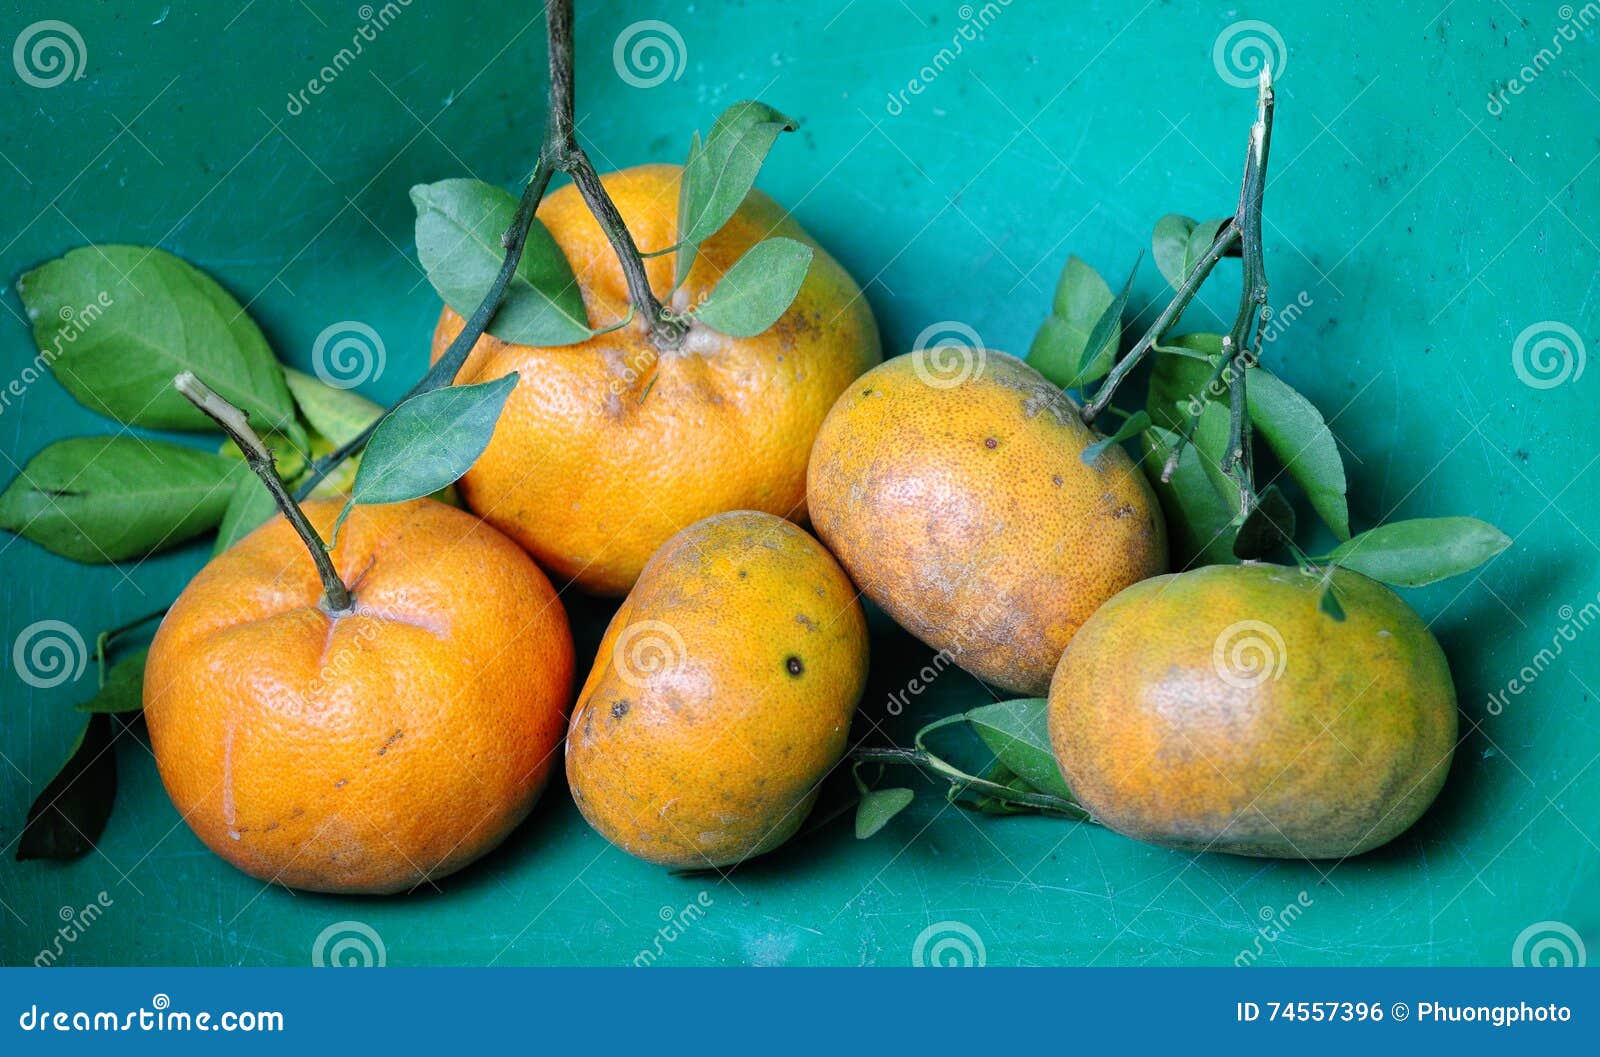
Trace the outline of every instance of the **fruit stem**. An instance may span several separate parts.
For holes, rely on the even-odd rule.
[[[1023,791],[968,774],[934,754],[924,749],[878,748],[857,748],[851,754],[852,764],[873,763],[912,766],[924,772],[943,778],[962,790],[970,789],[985,793],[1008,802],[1044,811],[1055,812],[1086,821],[1092,821],[1091,816],[1075,803],[1049,794]]]
[[[1219,230],[1210,249],[1188,275],[1169,304],[1135,346],[1113,368],[1091,402],[1080,412],[1084,423],[1090,423],[1107,408],[1120,384],[1154,346],[1158,345],[1182,315],[1218,261],[1237,245],[1244,265],[1244,282],[1239,315],[1230,332],[1235,350],[1245,346],[1255,318],[1265,319],[1266,283],[1261,242],[1261,218],[1267,158],[1275,101],[1269,68],[1263,68],[1258,95],[1258,117],[1251,129],[1245,169],[1236,213]],[[1247,417],[1240,413],[1232,437],[1236,442],[1230,449],[1230,462],[1243,483],[1248,483],[1248,455],[1244,452],[1243,433],[1248,427]],[[1195,420],[1186,424],[1163,472],[1163,479],[1170,479],[1183,445],[1191,441]],[[1223,364],[1229,363],[1234,357],[1225,338]],[[1255,350],[1259,352],[1260,334],[1257,330]],[[1219,380],[1220,370],[1211,382]]]
[[[244,412],[219,395],[190,371],[175,376],[174,384],[178,391],[196,407],[217,423],[244,455],[247,464],[268,489],[280,510],[304,542],[321,576],[328,611],[335,615],[347,614],[354,609],[349,590],[336,571],[324,543],[282,481],[270,450],[250,425]]]
[[[506,252],[496,278],[478,306],[442,356],[404,396],[401,401],[451,384],[503,302],[522,255],[537,208],[553,174],[554,168],[542,154],[528,181],[510,227],[500,237]],[[336,467],[363,450],[382,420],[381,416],[356,436],[327,455],[313,462],[295,490],[294,497],[301,501]]]
[[[1220,467],[1237,481],[1241,494],[1239,518],[1248,516],[1256,500],[1250,451],[1250,423],[1246,403],[1246,373],[1260,358],[1263,325],[1270,317],[1262,237],[1262,213],[1275,98],[1269,67],[1264,67],[1260,78],[1257,119],[1251,129],[1236,219],[1241,239],[1242,281],[1239,309],[1230,331],[1223,339],[1222,353],[1206,387],[1199,394],[1198,409],[1190,412],[1163,467],[1162,481],[1170,480],[1185,446],[1191,442],[1212,391],[1226,376],[1230,396],[1229,443]]]
[[[568,174],[610,243],[622,269],[635,312],[646,323],[652,344],[659,350],[677,348],[684,338],[683,328],[667,318],[666,310],[651,288],[643,259],[632,235],[575,134],[573,0],[551,0],[547,5],[550,121],[544,155],[557,170]]]

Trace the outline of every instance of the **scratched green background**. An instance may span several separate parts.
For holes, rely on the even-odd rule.
[[[1599,639],[1573,645],[1495,716],[1486,704],[1599,589],[1600,483],[1592,425],[1600,365],[1551,389],[1523,385],[1512,367],[1513,340],[1539,321],[1563,321],[1596,346],[1600,36],[1587,29],[1498,112],[1487,102],[1563,25],[1556,4],[1460,2],[1327,4],[1012,3],[896,115],[887,100],[958,33],[965,11],[929,0],[722,3],[584,3],[578,19],[580,133],[600,168],[679,158],[690,132],[735,100],[758,95],[801,119],[760,179],[865,284],[892,352],[937,320],[962,320],[996,348],[1024,351],[1068,251],[1120,276],[1164,211],[1213,216],[1231,210],[1253,96],[1218,76],[1212,44],[1231,22],[1264,18],[1286,42],[1265,241],[1277,305],[1304,291],[1314,304],[1270,353],[1269,364],[1315,398],[1346,450],[1358,528],[1391,517],[1460,512],[1493,520],[1516,545],[1479,573],[1410,596],[1443,641],[1458,679],[1466,734],[1439,805],[1404,839],[1338,867],[1175,854],[1060,821],[971,817],[929,796],[869,843],[837,824],[722,879],[675,877],[621,855],[588,830],[559,786],[504,848],[435,890],[384,900],[340,899],[267,888],[222,864],[177,821],[137,726],[117,746],[123,790],[99,851],[69,866],[11,861],[24,807],[60,763],[91,680],[36,692],[11,671],[10,646],[23,626],[50,617],[93,632],[164,603],[205,560],[202,546],[116,568],[78,566],[11,537],[0,542],[0,835],[3,962],[26,963],[55,935],[58,909],[107,894],[114,905],[62,959],[74,963],[304,964],[325,925],[356,918],[382,934],[389,964],[627,963],[653,942],[661,911],[707,891],[713,906],[660,963],[907,964],[919,932],[953,919],[979,934],[989,964],[1227,964],[1254,942],[1261,915],[1306,895],[1312,904],[1261,964],[1505,964],[1523,928],[1553,918],[1600,945]],[[289,115],[286,96],[348,42],[361,16],[355,3],[60,3],[0,8],[0,58],[24,26],[46,16],[72,23],[87,46],[84,77],[47,90],[26,86],[0,60],[0,374],[10,379],[34,353],[11,283],[21,271],[91,240],[160,244],[198,263],[246,302],[282,358],[307,368],[314,335],[335,320],[363,319],[385,338],[390,365],[366,392],[390,401],[420,372],[438,300],[413,261],[411,184],[468,173],[509,186],[529,167],[542,124],[543,31],[534,6],[414,2],[304,114]],[[109,429],[47,379],[0,417],[1,477],[54,438]],[[613,69],[612,44],[632,21],[666,20],[685,42],[679,77],[651,89],[628,86]],[[881,625],[865,713],[876,719],[925,651]],[[917,720],[988,699],[976,682],[952,673],[887,729],[904,738]],[[1147,262],[1133,301],[1147,323],[1162,282]],[[602,608],[566,595],[589,648]],[[1200,327],[1237,296],[1222,282],[1194,311]]]

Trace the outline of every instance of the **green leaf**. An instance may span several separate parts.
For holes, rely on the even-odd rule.
[[[1155,226],[1152,238],[1152,252],[1158,268],[1174,290],[1179,288],[1211,248],[1219,231],[1227,222],[1226,218],[1197,223],[1188,217],[1170,214],[1161,218]]]
[[[1306,494],[1313,508],[1339,540],[1350,538],[1345,472],[1335,439],[1319,411],[1303,395],[1263,368],[1253,368],[1246,374],[1246,401],[1254,428]]]
[[[718,232],[735,213],[753,185],[758,172],[779,133],[795,129],[795,122],[766,104],[754,100],[734,103],[717,118],[703,144],[692,153],[682,175],[687,187],[681,190],[678,243],[697,246]],[[680,250],[675,285],[681,285],[694,255]]]
[[[434,288],[449,306],[464,316],[470,316],[480,304],[504,262],[505,251],[500,237],[512,226],[518,206],[517,198],[503,189],[473,179],[452,179],[414,186],[410,194],[417,211],[416,234],[418,256]],[[572,345],[591,337],[586,309],[569,261],[546,227],[536,217],[531,223],[522,255],[502,303],[488,330],[503,341],[542,346]]]
[[[160,249],[120,245],[76,249],[22,276],[17,285],[42,357],[65,388],[84,405],[126,424],[155,429],[212,430],[216,425],[179,394],[170,383],[179,371],[192,371],[232,403],[246,410],[262,429],[289,428],[294,413],[281,368],[256,325],[227,291],[192,265]]]
[[[1191,334],[1172,339],[1168,346],[1159,346],[1153,364],[1145,406],[1157,426],[1176,432],[1180,430],[1189,417],[1189,407],[1192,397],[1205,389],[1212,369],[1212,357],[1220,355],[1221,336],[1206,334]]]
[[[1126,418],[1115,432],[1089,445],[1081,455],[1082,460],[1091,467],[1107,449],[1138,435],[1152,424],[1150,417],[1145,411],[1141,410]]]
[[[1055,289],[1051,313],[1040,325],[1025,360],[1053,383],[1064,389],[1079,388],[1110,371],[1121,336],[1121,312],[1117,313],[1114,328],[1092,357],[1088,354],[1090,334],[1112,305],[1113,295],[1107,283],[1090,265],[1074,255],[1068,258]],[[1088,369],[1083,368],[1088,356]]]
[[[1319,600],[1319,610],[1337,622],[1343,622],[1346,618],[1345,612],[1337,597],[1334,587],[1330,581],[1324,587]]]
[[[798,295],[814,255],[813,249],[793,239],[775,236],[759,242],[738,259],[718,283],[704,303],[695,312],[696,318],[714,330],[732,337],[745,338],[760,334],[776,323]]]
[[[472,466],[488,445],[505,402],[519,379],[514,372],[494,381],[475,385],[448,386],[409,398],[395,407],[381,422],[367,445],[352,490],[352,503],[375,504],[402,502],[431,494],[455,482]]]
[[[1393,586],[1418,587],[1467,572],[1492,558],[1511,545],[1511,539],[1490,524],[1471,517],[1446,517],[1406,520],[1376,527],[1337,546],[1327,558],[1333,563]]]
[[[61,556],[88,563],[107,563],[132,558],[181,543],[218,525],[230,499],[232,474],[247,472],[241,462],[168,442],[122,437],[74,437],[53,443],[34,457],[0,497],[0,527],[22,535]]]
[[[879,832],[888,822],[912,803],[914,799],[914,792],[908,788],[871,789],[863,793],[857,805],[855,820],[855,835],[857,839],[867,839]]]
[[[700,135],[697,129],[692,135],[691,142],[680,176],[675,233],[679,233],[680,241],[677,247],[674,265],[674,289],[682,285],[692,266],[696,252],[695,245],[681,243],[681,234],[688,229],[690,221],[689,214],[694,205],[692,190],[692,172],[698,167],[697,157],[703,149]]]
[[[296,404],[311,427],[336,446],[341,446],[353,440],[384,414],[384,408],[353,391],[332,386],[313,376],[291,369],[285,369],[286,382]]]
[[[107,674],[105,683],[93,698],[74,707],[77,711],[93,713],[126,713],[140,711],[143,706],[143,684],[148,653],[148,647],[132,653],[112,666]]]
[[[1144,471],[1160,501],[1167,519],[1174,568],[1181,569],[1192,565],[1229,564],[1236,562],[1232,549],[1236,528],[1233,524],[1236,507],[1218,490],[1202,464],[1202,457],[1192,444],[1184,447],[1171,480],[1163,483],[1159,477],[1178,436],[1174,433],[1157,426],[1143,433]]]
[[[1142,252],[1130,271],[1120,292],[1106,308],[1089,332],[1078,373],[1079,378],[1092,380],[1109,371],[1121,333],[1121,321],[1142,256]],[[1111,351],[1109,356],[1105,351],[1109,343]]]
[[[1293,538],[1295,530],[1294,511],[1280,489],[1275,486],[1270,486],[1259,495],[1255,504],[1238,529],[1233,542],[1233,554],[1238,558],[1246,560],[1262,559],[1276,552]]]
[[[251,471],[239,476],[233,485],[231,495],[219,526],[213,553],[219,554],[279,513],[275,500],[261,480]]]
[[[1001,702],[969,711],[965,717],[985,743],[996,755],[1000,762],[1038,791],[1072,800],[1072,795],[1060,771],[1050,747],[1048,728],[1048,702],[1040,697]]]
[[[63,766],[29,807],[16,854],[18,861],[43,859],[66,860],[77,858],[91,850],[104,829],[114,802],[117,784],[117,770],[113,739],[114,721],[108,713],[91,715]]]

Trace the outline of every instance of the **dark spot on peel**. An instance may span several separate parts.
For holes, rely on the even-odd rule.
[[[348,778],[342,778],[335,783],[335,788],[341,788],[345,787],[348,783]]]
[[[795,619],[798,624],[814,632],[820,630],[814,620],[804,614],[797,614]]]
[[[802,675],[804,671],[804,667],[803,663],[799,657],[791,654],[785,661],[785,668],[790,675],[797,678]]]
[[[747,570],[742,569],[738,571],[738,577],[741,579],[745,579],[749,576]]]
[[[993,450],[998,447],[998,438],[990,437],[984,440],[986,448]]]
[[[620,719],[627,715],[631,706],[629,702],[625,699],[614,702],[611,707],[611,714],[614,719]]]
[[[1059,475],[1054,475],[1052,478],[1053,485],[1057,487],[1062,487],[1064,483],[1063,477]]]
[[[377,755],[382,756],[386,754],[389,749],[403,737],[403,730],[397,729],[390,735],[385,743],[377,751]]]

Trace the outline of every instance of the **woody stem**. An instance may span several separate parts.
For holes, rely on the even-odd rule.
[[[324,543],[284,484],[278,472],[271,452],[250,425],[245,414],[210,388],[190,371],[175,376],[174,385],[185,398],[214,421],[242,452],[249,467],[268,489],[278,507],[305,544],[321,578],[328,610],[334,614],[349,613],[353,607],[349,590],[338,574]]]

